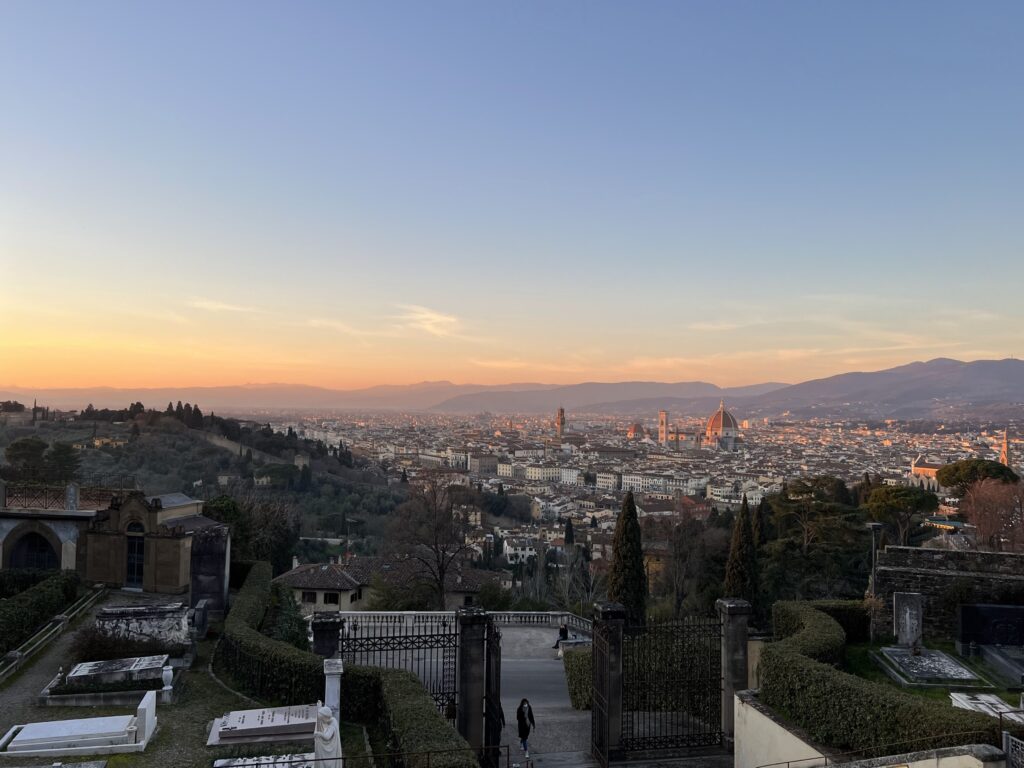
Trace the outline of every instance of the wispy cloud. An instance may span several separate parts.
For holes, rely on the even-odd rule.
[[[312,328],[320,328],[332,330],[347,335],[359,337],[396,337],[400,335],[396,328],[391,327],[377,328],[373,329],[359,328],[342,321],[324,318],[312,318],[306,321],[306,326]]]
[[[211,312],[250,313],[263,313],[263,311],[257,308],[233,304],[205,298],[194,298],[187,302],[187,305],[193,308]]]
[[[403,313],[395,318],[406,327],[422,331],[431,335],[441,337],[452,337],[460,335],[459,331],[461,324],[459,319],[453,315],[446,314],[420,305],[403,305],[397,305]]]
[[[708,332],[726,331],[735,330],[743,327],[741,324],[733,322],[722,322],[701,321],[692,323],[685,326],[688,330]]]
[[[470,361],[473,365],[483,368],[498,370],[526,370],[552,372],[579,372],[586,369],[582,366],[571,363],[553,363],[523,360],[518,358],[503,358],[501,359],[474,359]]]

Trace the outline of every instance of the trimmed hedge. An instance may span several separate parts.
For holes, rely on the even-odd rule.
[[[592,705],[593,665],[591,648],[569,650],[563,651],[563,662],[572,708],[579,710],[590,710]]]
[[[870,615],[864,600],[817,600],[812,603],[815,608],[827,614],[838,622],[842,627],[845,633],[847,642],[852,643],[868,642],[870,638]]]
[[[810,603],[776,602],[773,613],[777,641],[763,648],[759,669],[761,700],[808,733],[813,740],[838,750],[860,752],[869,757],[904,751],[932,749],[984,741],[994,745],[1001,743],[998,720],[982,714],[956,709],[948,704],[924,698],[842,672],[831,665],[841,662],[846,636],[840,623]]]
[[[261,634],[259,628],[271,603],[271,568],[269,563],[257,562],[252,565],[241,590],[235,598],[214,655],[214,668],[227,672],[233,683],[246,693],[267,703],[284,704],[322,700],[324,696],[323,658]],[[478,764],[470,746],[448,723],[438,711],[432,698],[414,674],[401,670],[348,666],[342,678],[341,714],[342,720],[384,725],[391,750],[403,753],[440,752],[429,757],[430,768],[477,768]],[[413,758],[404,760],[405,766],[416,767],[420,762]]]
[[[2,569],[0,573],[0,598],[8,598],[28,589],[38,583],[54,575],[54,571],[50,571],[34,569]]]
[[[224,670],[231,676],[234,684],[247,694],[272,704],[285,705],[297,702],[314,702],[324,698],[323,660],[320,656],[297,649],[289,644],[263,635],[259,628],[269,607],[271,598],[271,565],[265,561],[253,564],[240,591],[234,599],[214,655],[214,668]]]
[[[76,600],[80,581],[78,574],[73,571],[64,571],[56,573],[11,597],[0,602],[0,655],[16,648],[33,635],[45,624],[66,607]]]

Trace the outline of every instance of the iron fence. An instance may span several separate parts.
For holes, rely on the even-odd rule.
[[[660,622],[651,621],[642,626],[623,628],[623,694],[621,746],[626,753],[719,746],[723,738],[721,715],[722,678],[721,667],[721,622],[717,619],[688,619]]]
[[[450,721],[455,721],[457,709],[457,683],[459,635],[457,618],[449,614],[413,614],[398,617],[408,620],[395,621],[388,615],[375,615],[366,620],[350,616],[344,618],[340,636],[339,650],[346,664],[407,670],[417,676],[433,699],[438,709]]]

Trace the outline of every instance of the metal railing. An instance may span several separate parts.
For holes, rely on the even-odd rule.
[[[456,611],[437,611],[431,612],[413,611],[331,611],[329,612],[318,612],[307,617],[307,621],[311,621],[314,615],[326,613],[339,616],[347,621],[356,622],[363,626],[381,625],[419,628],[453,621],[456,616]],[[572,630],[590,635],[592,631],[592,622],[573,613],[562,611],[535,612],[525,611],[491,611],[487,613],[496,624],[503,626],[532,626],[557,627],[564,622]]]
[[[386,768],[390,766],[394,768],[430,768],[442,758],[449,755],[467,755],[476,760],[476,755],[469,749],[450,749],[448,750],[430,750],[414,752],[396,752],[376,753],[359,756],[342,756],[341,761],[343,768]],[[315,768],[326,765],[334,765],[335,758],[317,758],[310,754],[290,754],[266,757],[267,765],[272,765],[278,768]],[[496,765],[512,768],[510,745],[501,745],[487,748],[497,751],[499,758]],[[226,758],[213,761],[214,768],[230,764],[239,758]]]
[[[55,638],[62,634],[72,622],[86,610],[96,603],[106,591],[105,586],[92,589],[61,613],[48,621],[40,630],[9,654],[10,658],[0,662],[0,684],[2,684],[26,664],[34,656],[51,642]]]

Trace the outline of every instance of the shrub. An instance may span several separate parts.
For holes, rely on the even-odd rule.
[[[38,583],[54,575],[54,571],[31,569],[5,569],[0,571],[0,598],[8,598],[26,590]]]
[[[240,689],[248,694],[274,704],[290,704],[295,702],[323,700],[324,692],[323,661],[321,657],[261,634],[257,629],[262,623],[271,601],[271,565],[265,562],[257,562],[252,565],[242,588],[236,596],[226,619],[222,636],[215,651],[214,664],[217,669],[225,670]]]
[[[845,633],[846,641],[850,643],[857,643],[868,642],[870,638],[870,616],[868,607],[863,600],[818,600],[813,602],[813,606],[818,610],[824,612],[840,624]]]
[[[171,643],[155,638],[133,638],[116,635],[109,635],[100,630],[96,625],[89,625],[77,631],[71,643],[70,656],[76,662],[100,661],[143,656],[168,655],[174,657],[184,656],[189,650],[188,645]]]
[[[54,574],[10,598],[0,602],[0,655],[17,647],[34,634],[47,622],[75,600],[78,592],[79,580],[77,573],[70,571],[63,571]]]
[[[279,583],[272,583],[272,595],[270,612],[264,624],[263,632],[271,638],[287,643],[300,650],[309,651],[308,629],[307,624],[295,600],[291,589]]]
[[[592,705],[593,665],[591,648],[583,648],[579,649],[567,650],[563,652],[563,662],[572,708],[579,710],[590,710]]]
[[[845,633],[839,623],[810,603],[777,602],[773,610],[777,642],[763,648],[759,670],[761,700],[808,733],[812,739],[835,749],[857,751],[871,757],[900,751],[898,744],[914,750],[931,749],[984,740],[996,745],[1000,744],[999,721],[982,714],[955,709],[945,703],[927,699],[845,673],[831,666],[841,660],[845,642]]]

